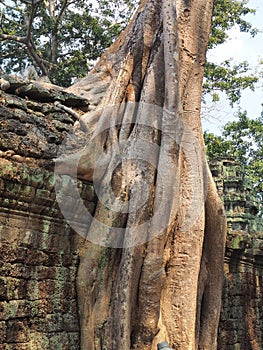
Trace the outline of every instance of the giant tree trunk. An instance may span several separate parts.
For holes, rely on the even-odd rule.
[[[91,74],[70,89],[88,96],[93,105],[92,110],[82,118],[86,125],[85,129],[90,130],[88,148],[84,150],[79,162],[78,176],[95,182],[99,198],[94,218],[89,228],[86,242],[81,251],[77,285],[79,300],[82,350],[126,350],[130,349],[153,350],[159,341],[169,340],[171,347],[182,350],[203,349],[216,349],[222,285],[225,230],[224,212],[206,162],[200,119],[200,107],[203,72],[213,4],[212,0],[150,0],[143,1],[129,26],[103,56]]]

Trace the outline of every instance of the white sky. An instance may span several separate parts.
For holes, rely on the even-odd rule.
[[[247,60],[255,69],[261,57],[263,61],[263,0],[250,0],[248,5],[257,10],[256,15],[248,15],[244,17],[253,24],[253,26],[262,31],[253,38],[248,33],[240,33],[238,28],[233,28],[228,35],[232,38],[228,42],[215,48],[208,53],[208,59],[216,63],[219,63],[226,59],[233,58],[233,61],[238,62]],[[263,97],[262,80],[255,92],[248,89],[243,92],[240,105],[241,108],[248,111],[248,117],[254,118],[259,117],[262,110]],[[228,120],[233,120],[233,116],[237,109],[237,107],[233,109],[226,102],[221,101],[218,107],[218,111],[214,112],[216,118],[203,121],[203,129],[217,134],[220,133],[220,126],[224,125]],[[260,69],[263,70],[263,65]]]

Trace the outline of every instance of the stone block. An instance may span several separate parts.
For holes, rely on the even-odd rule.
[[[24,320],[9,320],[7,323],[7,333],[6,335],[7,343],[25,343],[29,341],[29,332],[27,324],[27,319],[22,319]]]
[[[73,301],[76,297],[76,289],[74,283],[69,282],[68,284],[67,282],[63,284],[63,290],[62,294],[64,298],[68,300],[73,299]]]
[[[46,314],[45,317],[36,317],[31,319],[30,322],[30,331],[33,332],[44,333],[61,332],[63,329],[63,320],[61,315],[59,314]]]
[[[25,261],[25,257],[27,253],[27,251],[25,248],[17,246],[13,246],[9,244],[3,243],[1,244],[0,245],[0,261],[8,262],[13,263],[24,263]]]
[[[7,300],[7,284],[5,279],[1,278],[0,279],[0,301]]]
[[[67,335],[68,336],[69,348],[71,350],[79,350],[80,348],[80,334],[77,332],[73,332],[75,333],[68,332]]]
[[[23,234],[23,230],[21,228],[13,226],[12,222],[11,222],[7,224],[6,224],[4,229],[2,230],[1,235],[1,241],[4,243],[13,244],[17,244],[20,240],[20,238]]]
[[[6,279],[7,287],[7,299],[10,300],[15,300],[17,299],[24,300],[26,299],[27,291],[26,287],[27,283],[26,281],[22,279],[8,278]]]
[[[10,300],[12,301],[4,302],[0,302],[0,320],[4,320],[17,319],[29,317],[32,315],[32,310],[33,306],[32,302],[31,302],[27,300]]]
[[[56,280],[56,267],[37,266],[37,273],[36,278],[37,280],[52,279]]]
[[[2,322],[4,321],[0,322],[0,342],[2,343],[6,341],[6,333],[7,329],[6,322]]]
[[[43,252],[39,250],[30,250],[24,260],[24,263],[30,265],[36,266],[43,265],[47,264],[49,260],[49,256]]]
[[[59,313],[55,314],[48,314],[45,319],[46,328],[48,332],[61,332],[63,329],[63,318],[61,314]]]
[[[63,350],[71,350],[70,346],[68,342],[68,338],[66,333],[62,332],[60,333],[52,334],[49,339],[50,349]]]
[[[56,282],[55,280],[48,279],[48,280],[37,281],[38,295],[40,299],[45,299],[54,294],[56,289]]]
[[[64,316],[63,314],[63,330],[65,330],[67,332],[75,332],[77,333],[79,329],[78,320],[76,316],[76,315],[65,314]]]
[[[29,344],[28,343],[28,348],[27,350],[35,349],[48,350],[53,350],[49,345],[49,335],[44,333],[43,334],[43,330],[40,332],[31,332],[30,337],[31,338]],[[55,347],[54,350],[56,350]]]

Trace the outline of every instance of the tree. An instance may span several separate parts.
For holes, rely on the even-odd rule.
[[[263,201],[263,184],[262,184],[263,168],[263,115],[254,119],[249,119],[246,112],[239,111],[237,121],[227,123],[223,128],[222,136],[217,136],[211,133],[204,133],[208,159],[212,159],[232,156],[236,158],[244,168],[245,174],[251,183],[253,195],[258,198],[261,204]]]
[[[92,67],[94,62],[112,42],[127,24],[132,12],[138,1],[134,0],[111,1],[99,0],[96,7],[83,0],[78,1],[72,0],[61,1],[51,0],[11,0],[7,6],[6,1],[1,0],[0,3],[4,4],[1,22],[0,33],[2,40],[2,54],[0,58],[0,66],[5,73],[20,72],[29,64],[34,64],[41,75],[48,75],[53,83],[64,86],[69,86],[74,79],[82,77]],[[258,77],[249,71],[248,65],[243,62],[232,67],[228,60],[219,65],[207,63],[205,73],[204,94],[212,94],[214,98],[218,98],[218,91],[225,91],[231,103],[234,103],[240,99],[240,91],[247,87],[253,89]],[[217,0],[215,2],[209,46],[210,49],[225,42],[228,38],[227,31],[235,25],[239,26],[241,31],[250,32],[253,37],[257,32],[243,16],[256,12],[247,6],[247,0]]]
[[[93,63],[112,42],[125,26],[133,6],[130,0],[108,2],[100,1],[95,9],[91,3],[84,0],[67,0],[63,1],[51,0],[13,0],[8,2],[0,0],[4,6],[2,10],[0,36],[2,43],[2,54],[0,60],[1,68],[7,73],[23,71],[27,65],[34,65],[41,76],[49,76],[53,83],[64,86],[70,85],[75,77],[83,77]]]
[[[82,129],[83,137],[89,141],[81,153],[76,154],[72,151],[57,160],[56,172],[72,174],[86,180],[93,180],[98,192],[99,200],[87,233],[87,239],[81,250],[77,286],[79,301],[82,349],[140,349],[149,350],[156,347],[156,343],[165,339],[176,349],[216,349],[217,333],[221,299],[225,234],[226,228],[224,210],[205,159],[205,150],[200,119],[200,111],[203,74],[213,6],[213,1],[201,0],[191,1],[150,0],[142,2],[129,25],[114,44],[109,48],[86,78],[72,86],[71,90],[88,97],[91,104],[89,113],[83,116],[82,125],[86,121],[86,127]],[[63,199],[60,204],[63,212]]]

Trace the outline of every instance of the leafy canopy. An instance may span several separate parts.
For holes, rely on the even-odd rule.
[[[75,79],[85,76],[97,59],[119,34],[127,24],[139,0],[101,0],[89,2],[85,0],[0,0],[0,39],[1,45],[0,68],[6,73],[20,73],[29,65],[34,65],[40,75],[47,75],[53,83],[64,86],[69,86]],[[261,181],[263,177],[263,116],[257,119],[249,120],[246,114],[240,112],[238,121],[229,123],[225,125],[222,136],[205,133],[208,157],[213,158],[231,155],[236,157],[244,167],[254,186],[255,193],[263,200],[263,185]],[[240,100],[242,90],[249,88],[253,90],[259,77],[251,73],[247,62],[240,62],[233,65],[230,58],[218,65],[207,61],[205,68],[205,77],[203,87],[204,94],[211,94],[213,101],[219,100],[219,92],[224,92],[232,106]],[[253,37],[258,31],[244,18],[248,14],[252,14],[256,11],[247,6],[249,0],[215,0],[212,25],[209,45],[209,49],[224,43],[228,38],[227,31],[235,26],[239,27],[240,31],[250,33]]]
[[[95,1],[77,0],[0,0],[0,6],[2,3],[0,30],[1,50],[0,67],[5,73],[22,72],[27,65],[34,65],[40,75],[48,75],[52,82],[64,86],[68,86],[77,78],[83,77],[93,65],[95,61],[119,34],[122,29],[126,26],[130,17],[138,3],[138,0],[99,0],[95,3]],[[207,63],[205,75],[204,93],[212,94],[214,99],[218,98],[218,91],[225,91],[230,102],[234,103],[240,99],[241,90],[248,87],[253,89],[257,77],[250,74],[245,74],[248,70],[248,66],[245,62],[232,67],[229,60],[219,65]],[[248,0],[215,0],[213,19],[209,47],[210,49],[225,42],[228,37],[227,31],[237,24],[241,31],[249,32],[253,37],[257,31],[243,17],[256,11],[248,7]]]
[[[234,27],[235,25],[239,26],[241,32],[246,32],[250,33],[253,37],[257,34],[258,30],[252,27],[251,23],[245,20],[244,16],[248,14],[255,14],[255,10],[247,6],[249,0],[215,0],[214,7],[211,32],[209,46],[209,50],[216,46],[225,42],[229,37],[227,31]]]
[[[18,73],[22,71],[29,65],[34,65],[40,75],[47,75],[53,83],[64,86],[70,85],[74,78],[83,77],[92,66],[94,62],[119,34],[126,24],[135,5],[131,0],[113,0],[109,1],[101,0],[96,3],[83,0],[10,0],[0,0],[0,4],[2,4],[0,30],[1,49],[0,66],[5,73]]]

